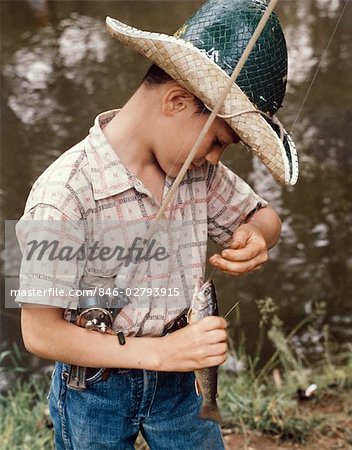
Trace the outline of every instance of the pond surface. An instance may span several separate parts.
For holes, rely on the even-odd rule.
[[[276,8],[287,37],[289,56],[289,77],[287,94],[279,116],[287,129],[292,131],[299,153],[301,168],[300,179],[295,187],[281,188],[261,164],[239,146],[226,151],[222,160],[246,180],[277,209],[283,221],[283,231],[280,243],[271,253],[271,260],[261,272],[238,278],[215,273],[221,312],[225,312],[240,299],[241,329],[246,335],[248,349],[253,348],[257,333],[258,314],[255,300],[270,296],[279,307],[279,314],[288,331],[314,309],[317,303],[326,305],[320,321],[329,324],[332,340],[341,343],[351,342],[352,330],[352,275],[352,175],[351,127],[352,121],[352,41],[351,36],[352,2],[335,0],[282,0]],[[53,160],[85,136],[97,113],[123,105],[138,85],[149,64],[143,58],[112,40],[105,30],[104,19],[109,15],[140,28],[172,34],[202,2],[190,1],[49,1],[17,2],[1,0],[1,117],[2,123],[1,146],[2,155],[1,180],[2,218],[19,219],[32,183]],[[3,310],[1,317],[1,338],[5,345],[21,341],[19,327],[19,311]],[[307,354],[318,355],[322,350],[322,337],[319,331],[304,331],[295,344]]]

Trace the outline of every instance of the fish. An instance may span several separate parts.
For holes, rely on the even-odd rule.
[[[196,384],[196,390],[198,394],[201,393],[203,398],[199,417],[206,420],[211,420],[221,424],[222,420],[217,403],[217,398],[218,366],[195,370]],[[193,323],[205,317],[213,315],[218,315],[218,309],[216,292],[214,283],[210,280],[203,283],[200,281],[193,296],[191,306],[187,315],[187,323]]]

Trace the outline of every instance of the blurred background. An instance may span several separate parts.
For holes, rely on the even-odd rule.
[[[351,142],[352,104],[352,41],[351,36],[352,2],[340,0],[281,0],[276,10],[285,31],[289,55],[288,87],[283,106],[278,115],[287,130],[292,132],[299,154],[301,173],[297,185],[289,188],[280,187],[262,165],[239,145],[225,151],[222,161],[242,177],[277,209],[283,221],[283,233],[279,245],[271,251],[270,262],[259,272],[239,278],[215,273],[220,311],[225,314],[235,302],[240,301],[241,330],[246,336],[245,344],[248,351],[254,350],[258,328],[258,311],[255,300],[271,297],[279,308],[279,315],[288,331],[314,310],[319,310],[319,324],[329,324],[331,338],[337,352],[351,342],[352,332],[352,238],[352,159]],[[191,13],[203,3],[198,1],[47,1],[41,0],[1,1],[1,211],[3,219],[20,219],[31,185],[51,162],[73,145],[85,137],[97,114],[103,111],[122,106],[138,86],[149,65],[142,57],[112,40],[105,30],[104,20],[107,14],[139,28],[173,34]],[[1,306],[1,349],[8,348],[15,342],[22,348],[18,311]],[[308,358],[315,359],[323,352],[322,333],[316,328],[303,328],[295,339],[296,350]],[[29,356],[28,365],[34,368],[43,363]],[[266,341],[263,353],[271,353],[270,343]],[[211,244],[209,253],[217,249]]]

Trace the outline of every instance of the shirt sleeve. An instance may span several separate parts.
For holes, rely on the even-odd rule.
[[[250,186],[228,168],[219,162],[216,166],[210,164],[207,178],[208,184],[208,234],[211,239],[222,247],[226,247],[230,243],[233,233],[238,226],[245,222],[248,215],[257,208],[266,206],[268,203],[254,192]]]
[[[46,203],[40,203],[27,210],[16,225],[16,234],[22,255],[19,279],[19,290],[15,300],[20,305],[27,303],[76,309],[78,302],[78,293],[79,283],[85,268],[85,258],[87,242],[83,221],[70,218],[63,212],[54,206]]]

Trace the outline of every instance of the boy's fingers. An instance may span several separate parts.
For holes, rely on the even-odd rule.
[[[242,242],[244,241],[237,240],[237,239],[233,241],[232,241],[230,245],[230,248],[233,249],[239,249],[244,247],[245,245],[246,244]]]
[[[212,255],[209,259],[209,261],[210,263],[215,265],[217,262],[221,257],[219,254],[216,254]]]
[[[227,358],[227,352],[221,355],[217,356],[208,357],[207,362],[207,366],[205,367],[212,367],[221,365],[226,362]]]
[[[254,248],[237,250],[228,249],[223,251],[221,255],[217,254],[212,256],[209,260],[211,264],[221,269],[226,269],[229,263],[243,263],[252,261],[259,256],[261,252]]]
[[[216,328],[218,329],[209,330],[207,333],[207,341],[211,344],[222,343],[226,343],[228,338],[228,334],[226,330],[224,329]]]
[[[221,256],[225,259],[231,261],[247,261],[253,259],[260,253],[260,249],[257,248],[259,247],[252,245],[250,245],[245,248],[243,248],[235,250],[231,248],[232,249],[227,249],[223,251],[222,250]]]
[[[227,351],[227,344],[225,343],[214,343],[216,344],[211,344],[207,347],[208,351],[208,357],[211,356],[221,355],[226,353]]]
[[[239,275],[255,270],[263,265],[268,259],[267,254],[260,254],[253,258],[248,260],[242,261],[230,261],[226,259],[219,257],[211,261],[214,266],[227,273],[234,275]]]
[[[236,231],[233,236],[233,239],[230,245],[230,248],[235,249],[239,249],[245,247],[249,237],[249,233],[247,230],[243,229],[240,229]]]
[[[227,321],[222,317],[216,316],[209,316],[193,323],[198,325],[200,329],[204,331],[208,331],[217,329],[221,328],[222,329],[226,329],[228,325]]]

